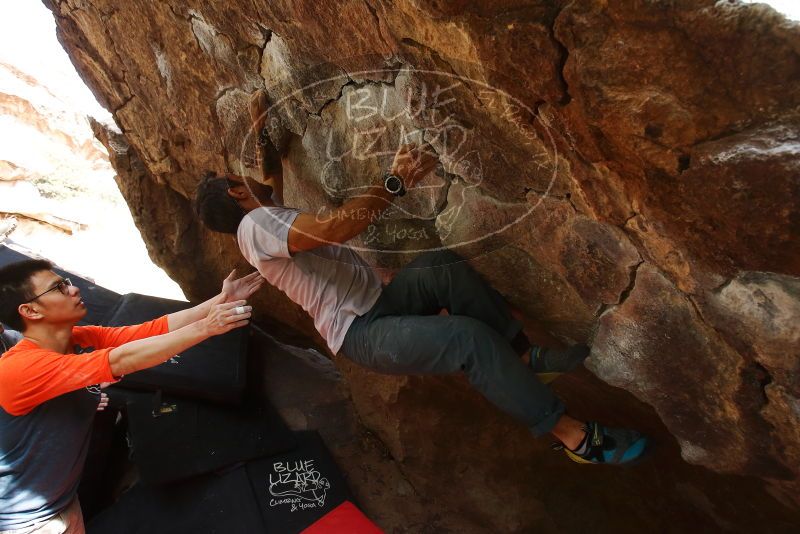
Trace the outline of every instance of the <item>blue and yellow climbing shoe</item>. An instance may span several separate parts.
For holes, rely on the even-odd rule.
[[[550,348],[546,348],[534,345],[531,347],[530,358],[530,366],[541,382],[546,384],[553,381],[561,374],[572,371],[580,365],[588,356],[590,352],[590,348],[586,345],[582,344],[577,344],[563,350]]]
[[[641,458],[646,451],[648,440],[645,436],[635,430],[610,428],[603,426],[596,422],[589,422],[583,427],[587,435],[575,451],[570,450],[562,445],[556,448],[562,448],[570,459],[578,463],[587,464],[629,464]]]

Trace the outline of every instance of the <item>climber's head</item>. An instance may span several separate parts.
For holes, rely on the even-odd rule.
[[[253,209],[259,207],[259,202],[255,199],[243,177],[231,174],[218,175],[212,171],[206,171],[203,176],[195,194],[195,210],[202,222],[211,230],[224,233],[235,234],[244,215]]]

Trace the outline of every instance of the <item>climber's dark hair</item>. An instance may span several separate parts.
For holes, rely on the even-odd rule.
[[[194,204],[196,213],[205,226],[213,231],[232,234],[236,234],[239,225],[246,212],[228,193],[229,185],[224,175],[219,176],[213,171],[205,171],[196,190]]]
[[[0,268],[0,322],[4,323],[14,330],[24,331],[25,325],[23,320],[18,311],[19,305],[28,301],[34,296],[31,281],[32,276],[38,272],[52,270],[53,266],[48,260],[30,259],[13,263]]]

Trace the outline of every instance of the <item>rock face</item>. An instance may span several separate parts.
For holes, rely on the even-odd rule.
[[[783,531],[800,522],[800,263],[800,27],[765,6],[717,0],[654,2],[628,0],[447,2],[409,0],[225,2],[49,1],[65,49],[96,95],[112,111],[123,135],[101,134],[110,150],[120,185],[153,256],[193,298],[203,298],[240,258],[232,240],[203,230],[189,205],[201,171],[208,168],[258,175],[252,167],[253,136],[247,129],[247,94],[265,85],[275,105],[269,112],[270,137],[287,151],[285,203],[309,210],[336,205],[376,181],[400,141],[428,141],[446,171],[427,180],[353,243],[373,265],[392,271],[423,250],[444,245],[461,253],[522,313],[532,338],[548,343],[584,341],[594,345],[587,372],[562,379],[555,388],[576,416],[642,428],[663,444],[646,466],[626,471],[586,470],[555,456],[455,378],[380,377],[336,357],[364,421],[383,440],[419,493],[429,498],[439,514],[458,513],[486,531],[581,530],[600,523],[640,530],[668,521],[675,529]],[[297,332],[322,345],[308,317],[276,290],[266,289],[256,303],[263,323],[278,335]]]

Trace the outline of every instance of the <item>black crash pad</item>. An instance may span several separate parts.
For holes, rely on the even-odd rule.
[[[87,315],[77,324],[82,325],[100,325],[108,317],[109,313],[121,299],[121,295],[98,285],[73,273],[55,267],[53,271],[65,278],[70,278],[71,282],[80,289],[82,298],[87,308]],[[0,267],[20,261],[34,259],[3,245],[0,245]]]
[[[157,487],[152,487],[139,484],[121,496],[117,503],[98,514],[86,525],[88,534],[255,534],[265,531],[247,477],[244,467],[239,467],[223,474],[210,474],[177,484]]]
[[[125,494],[113,505],[96,516],[87,526],[88,534],[108,534],[243,533],[290,534],[299,533],[352,497],[343,477],[318,434],[310,431],[294,433],[300,446],[290,453],[258,459],[220,474],[203,475],[172,484],[155,487],[139,484]]]
[[[153,391],[160,390],[168,394],[232,404],[240,403],[246,384],[246,352],[249,327],[243,327],[219,336],[212,337],[157,366],[125,376],[116,386]],[[124,326],[138,324],[171,313],[191,307],[190,303],[136,294],[127,294],[121,298],[110,317],[104,324],[108,326]]]
[[[308,431],[295,433],[299,444],[297,448],[285,454],[248,462],[246,468],[265,527],[265,533],[288,534],[299,533],[346,501],[354,501],[353,497],[341,473],[317,432]]]
[[[240,462],[267,455],[273,455],[292,450],[298,443],[275,410],[263,401],[259,404],[246,403],[238,407],[219,406],[210,403],[169,397],[151,393],[129,393],[127,405],[130,438],[132,450],[131,459],[138,465],[142,481],[147,484],[162,484],[213,471]]]

